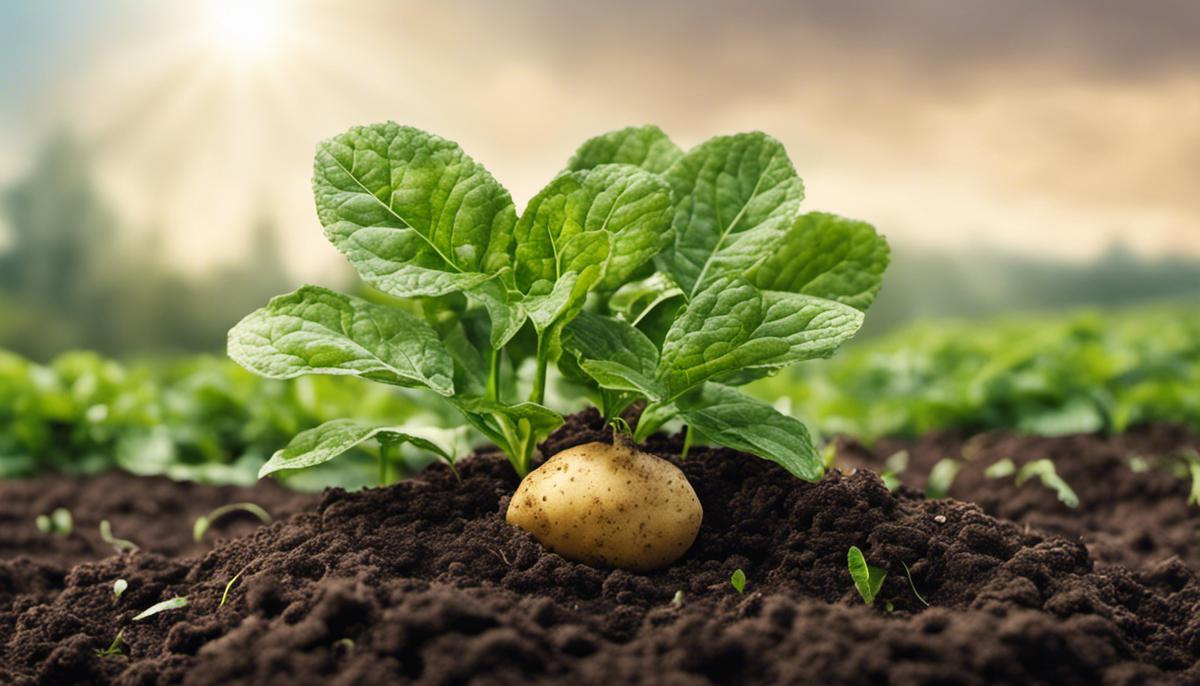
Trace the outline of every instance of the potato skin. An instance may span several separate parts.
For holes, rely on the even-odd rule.
[[[566,558],[594,566],[606,566],[641,572],[663,568],[678,559],[690,548],[698,533],[703,513],[698,497],[682,472],[670,462],[636,449],[632,443],[620,441],[612,445],[594,442],[561,451],[525,477],[509,503],[506,521],[533,534],[543,545]]]

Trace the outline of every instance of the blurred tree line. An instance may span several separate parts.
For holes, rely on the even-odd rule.
[[[982,249],[947,252],[896,248],[880,294],[865,322],[863,335],[882,333],[912,320],[930,318],[982,318],[1004,313],[1064,310],[1081,307],[1123,307],[1167,301],[1200,301],[1200,259],[1185,257],[1145,258],[1121,244],[1114,244],[1100,258],[1083,263]]]
[[[245,314],[298,285],[286,272],[272,224],[264,218],[253,226],[252,248],[241,260],[198,277],[182,275],[162,257],[161,232],[139,238],[126,231],[98,193],[83,146],[66,135],[57,135],[43,148],[26,175],[0,193],[0,225],[8,228],[7,246],[0,249],[0,346],[42,361],[66,349],[87,348],[122,357],[142,353],[222,351],[227,330]],[[1146,259],[1118,245],[1097,261],[1079,263],[983,250],[940,252],[897,247],[881,293],[868,318],[864,335],[878,334],[911,320],[929,317],[983,317],[1005,312],[1135,304],[1142,301],[1200,297],[1200,260],[1185,258]]]
[[[221,267],[201,277],[188,277],[172,269],[162,255],[161,231],[136,236],[125,230],[97,191],[84,147],[68,135],[56,135],[42,148],[27,174],[0,193],[0,225],[8,229],[6,247],[0,250],[0,346],[42,361],[66,349],[88,348],[114,355],[222,350],[226,331],[236,321],[270,297],[294,287],[280,256],[272,224],[264,218],[254,225],[251,251],[238,262]]]

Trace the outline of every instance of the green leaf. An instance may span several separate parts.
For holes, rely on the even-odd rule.
[[[259,519],[263,524],[269,524],[272,520],[271,516],[265,509],[253,502],[241,502],[237,503],[231,503],[217,507],[204,516],[198,517],[193,526],[193,537],[195,542],[200,542],[212,523],[231,513],[239,511],[248,513]]]
[[[133,617],[131,621],[140,621],[165,611],[186,607],[189,603],[187,596],[182,596],[169,599],[158,603],[150,607]]]
[[[653,400],[663,400],[665,390],[655,377],[658,360],[658,350],[644,334],[628,323],[618,319],[583,312],[564,329],[563,347],[575,360],[580,368],[601,387],[612,390],[634,392]]]
[[[833,301],[801,294],[759,290],[743,278],[717,280],[692,300],[674,322],[664,341],[658,375],[673,398],[709,379],[745,370],[778,368],[803,360],[829,356],[861,327],[864,315],[857,310]]]
[[[627,164],[639,167],[649,172],[659,174],[664,172],[684,154],[658,126],[649,125],[624,128],[591,138],[578,149],[566,166],[569,171],[587,170],[604,164]]]
[[[931,499],[943,498],[947,496],[955,478],[962,466],[961,462],[952,458],[944,458],[935,463],[931,469],[926,482],[926,496]]]
[[[676,403],[683,421],[711,441],[723,446],[755,455],[776,463],[798,478],[808,481],[819,481],[824,471],[822,458],[814,446],[806,428],[801,422],[776,410],[771,405],[744,395],[734,389],[714,383],[704,384],[700,392],[683,396]]]
[[[404,428],[369,424],[351,419],[337,419],[297,434],[286,447],[276,452],[259,470],[259,478],[283,469],[303,469],[327,462],[368,440],[385,438],[400,443],[406,442],[435,454],[453,464],[457,454],[455,447],[457,434],[450,430],[427,427]]]
[[[775,246],[794,222],[805,191],[781,143],[767,135],[756,132],[714,138],[694,148],[672,165],[666,174],[676,198],[674,218],[674,242],[659,258],[660,269],[669,274],[689,298],[704,289],[710,281],[726,276],[740,276],[771,254]]]
[[[638,419],[634,435],[635,441],[642,442],[657,431],[664,425],[678,416],[678,409],[674,403],[649,402]]]
[[[761,289],[805,294],[837,301],[865,312],[873,301],[881,286],[883,274],[890,260],[890,252],[886,240],[877,234],[871,225],[825,213],[814,212],[802,215],[795,221],[774,250],[748,274],[749,280]]]
[[[730,582],[734,589],[740,594],[744,593],[746,582],[746,576],[743,570],[739,568],[734,571],[731,576]]]
[[[654,309],[663,303],[682,296],[682,291],[661,273],[657,272],[644,279],[629,282],[613,293],[608,302],[609,310],[635,326]]]
[[[879,590],[887,575],[885,570],[868,564],[861,550],[855,546],[850,546],[848,553],[848,567],[850,575],[859,594],[867,605],[873,605]]]
[[[114,599],[119,599],[128,588],[128,583],[126,579],[120,578],[114,581],[113,589]]]
[[[587,171],[568,172],[559,176],[531,200],[515,229],[516,244],[514,277],[518,290],[530,296],[544,296],[560,290],[559,280],[575,273],[576,278],[562,308],[579,303],[590,289],[616,290],[666,245],[670,238],[671,197],[669,188],[661,178],[628,165],[604,165]],[[534,308],[525,304],[532,317]]]
[[[516,437],[510,431],[522,421],[527,423],[529,436],[536,442],[543,439],[564,422],[562,415],[539,404],[531,402],[523,402],[512,405],[479,397],[462,397],[456,396],[449,399],[460,411],[469,424],[494,443],[513,461],[519,459],[520,447],[514,443]]]
[[[1069,507],[1074,508],[1078,506],[1079,502],[1077,495],[1069,485],[1057,473],[1053,461],[1044,458],[1027,463],[1019,469],[1013,482],[1018,487],[1030,479],[1035,477],[1039,479],[1042,485],[1053,490],[1060,501]]]
[[[286,379],[308,374],[353,375],[399,386],[424,386],[446,397],[453,393],[453,360],[433,329],[420,318],[398,309],[377,305],[315,286],[305,286],[293,293],[272,299],[267,306],[247,316],[229,332],[228,355],[244,367],[268,378]]]
[[[369,284],[385,292],[399,297],[434,296],[474,288],[509,266],[509,251],[516,214],[510,194],[480,165],[471,159],[457,144],[422,131],[390,122],[355,128],[319,144],[315,159],[313,184],[319,218],[327,236]]]

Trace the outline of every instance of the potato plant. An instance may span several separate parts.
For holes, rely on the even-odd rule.
[[[760,132],[713,138],[684,153],[656,126],[626,128],[590,139],[518,215],[508,190],[455,143],[417,129],[388,123],[352,129],[317,146],[313,183],[318,214],[326,235],[371,287],[399,301],[383,305],[311,285],[278,297],[237,324],[229,334],[228,354],[241,365],[264,376],[285,379],[307,374],[351,375],[394,386],[424,388],[452,403],[470,425],[502,450],[519,476],[526,477],[537,460],[537,445],[564,420],[546,401],[547,380],[554,369],[592,396],[606,419],[613,420],[637,401],[645,402],[633,436],[639,441],[676,418],[688,427],[689,438],[738,449],[775,462],[800,479],[816,480],[824,467],[803,424],[735,388],[797,362],[830,355],[859,329],[889,260],[888,244],[869,225],[824,213],[800,213],[804,188],[780,142]],[[304,432],[265,465],[259,475],[322,463],[367,440],[394,448],[405,442],[435,453],[452,465],[458,454],[443,431],[344,419]]]

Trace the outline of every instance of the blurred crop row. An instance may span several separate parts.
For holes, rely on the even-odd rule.
[[[1200,306],[1175,306],[1102,314],[1015,318],[984,324],[925,324],[845,349],[832,359],[806,364],[753,386],[753,393],[784,405],[826,438],[839,432],[868,440],[886,435],[915,435],[941,428],[975,431],[1002,428],[1047,435],[1081,432],[1118,432],[1142,422],[1183,423],[1200,430]],[[117,466],[130,472],[217,483],[252,483],[260,465],[299,431],[339,417],[444,425],[460,423],[450,408],[427,400],[417,403],[407,391],[336,377],[308,377],[286,382],[256,378],[225,359],[204,356],[123,364],[91,353],[68,353],[43,366],[13,354],[0,352],[0,477],[11,478],[44,472],[93,473]],[[291,487],[305,489],[330,484],[356,486],[375,479],[375,460],[369,448],[314,470],[284,476]],[[408,455],[411,468],[419,468],[426,456]]]
[[[786,397],[794,414],[826,435],[844,433],[868,440],[886,435],[915,436],[934,429],[949,428],[971,431],[1010,429],[1046,436],[1095,431],[1118,433],[1140,422],[1186,423],[1200,430],[1200,305],[1176,305],[1103,314],[1094,312],[1055,317],[1047,315],[1003,319],[989,323],[923,324],[843,350],[832,359],[799,366],[791,373],[762,381],[755,390],[765,398]]]

